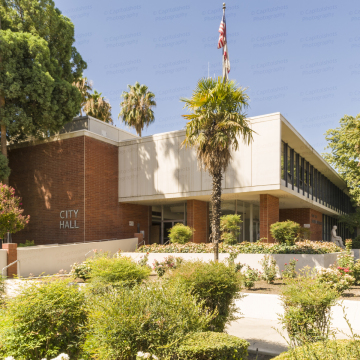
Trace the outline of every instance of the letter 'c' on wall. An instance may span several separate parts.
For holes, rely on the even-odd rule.
[[[60,211],[60,218],[64,218],[64,216],[62,216],[62,213],[66,212],[64,211]]]

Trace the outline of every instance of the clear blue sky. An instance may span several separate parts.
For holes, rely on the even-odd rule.
[[[247,87],[251,106],[247,112],[250,117],[280,111],[318,152],[322,152],[326,143],[323,134],[327,129],[337,127],[339,119],[345,114],[352,115],[359,113],[360,95],[359,83],[360,75],[360,2],[354,0],[342,1],[241,1],[229,0],[226,11],[229,55],[231,66],[230,79],[235,79],[242,87]],[[145,131],[145,135],[181,129],[186,122],[180,117],[184,112],[180,97],[189,97],[199,78],[207,75],[209,63],[210,76],[221,75],[221,50],[217,50],[218,30],[222,14],[222,1],[166,1],[162,0],[144,1],[86,0],[55,0],[56,6],[75,23],[76,47],[88,64],[84,75],[93,81],[95,89],[101,92],[111,103],[116,127],[124,127],[117,118],[119,111],[120,96],[127,86],[138,81],[147,85],[156,95],[155,123]]]

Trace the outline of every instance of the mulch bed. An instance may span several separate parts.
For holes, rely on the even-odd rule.
[[[284,284],[282,280],[276,280],[273,284],[269,284],[265,281],[261,280],[256,282],[254,287],[251,289],[244,289],[244,293],[270,294],[279,295],[281,292],[281,288]],[[360,286],[352,286],[349,290],[345,291],[345,292],[341,298],[341,299],[346,300],[351,300],[360,301]]]

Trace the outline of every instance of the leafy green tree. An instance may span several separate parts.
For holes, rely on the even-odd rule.
[[[353,199],[358,204],[360,204],[360,169],[359,165],[360,123],[360,113],[356,117],[345,115],[340,121],[340,127],[334,129],[330,129],[325,133],[325,137],[328,142],[327,149],[331,149],[329,153],[324,153],[323,156],[328,163],[335,169],[344,180],[349,188],[349,192]]]
[[[72,84],[80,78],[86,64],[74,46],[74,26],[68,17],[63,16],[52,0],[0,0],[0,18],[1,22],[0,39],[0,52],[1,56],[0,71],[0,117],[2,141],[5,141],[5,133],[8,140],[15,142],[31,136],[42,137],[57,131],[66,123],[79,113],[81,102],[81,96],[77,88]],[[2,153],[6,156],[6,147],[2,147]]]
[[[92,116],[107,123],[108,123],[112,124],[113,122],[111,115],[111,106],[109,102],[103,97],[102,98],[102,93],[98,93],[95,89],[94,93],[90,95],[86,103],[85,102],[84,110],[87,115]]]
[[[185,102],[185,106],[191,113],[183,116],[188,122],[186,126],[186,136],[182,145],[193,147],[197,150],[197,156],[200,166],[208,171],[212,178],[212,191],[211,195],[212,213],[211,225],[212,233],[212,240],[214,244],[215,260],[218,260],[218,244],[220,237],[221,193],[222,192],[221,185],[223,174],[227,167],[231,158],[231,149],[237,151],[239,144],[239,138],[242,137],[248,144],[252,139],[252,131],[244,113],[243,109],[247,107],[249,98],[245,91],[233,81],[224,82],[220,76],[218,79],[206,78],[200,79],[190,99],[183,98],[181,101]]]
[[[11,171],[8,165],[9,161],[7,157],[6,157],[2,154],[0,154],[0,181],[3,181],[4,179],[8,179],[9,176]]]
[[[233,245],[237,243],[238,241],[238,237],[240,233],[240,224],[242,223],[241,216],[236,214],[227,214],[229,215],[225,215],[221,216],[220,221],[221,238],[226,244]]]
[[[152,108],[156,106],[155,96],[152,92],[148,91],[148,87],[146,85],[142,85],[137,81],[134,86],[128,85],[129,92],[124,91],[122,94],[123,101],[120,103],[121,111],[118,118],[122,118],[123,122],[129,126],[134,127],[138,135],[141,137],[142,130],[146,127],[153,123],[155,119],[154,114]]]

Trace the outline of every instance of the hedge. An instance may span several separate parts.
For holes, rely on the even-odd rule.
[[[185,339],[181,345],[176,349],[176,353],[173,358],[177,360],[220,360],[246,360],[248,357],[248,353],[247,349],[250,344],[245,340],[239,338],[225,333],[211,332],[201,332],[197,333],[194,333]]]
[[[326,342],[320,342],[301,346],[287,352],[285,352],[274,358],[273,360],[319,360],[317,359],[325,360],[342,359],[353,360],[360,358],[360,340],[331,340]]]
[[[329,242],[313,241],[306,240],[304,241],[298,242],[294,245],[290,245],[274,243],[263,243],[258,241],[257,243],[243,242],[236,245],[229,245],[222,243],[219,244],[219,253],[235,253],[239,254],[243,253],[252,254],[324,254],[329,253],[340,252],[343,250],[333,243]],[[162,245],[156,244],[148,245],[144,245],[137,249],[136,252],[147,253],[214,253],[213,244],[209,243],[196,243],[190,242],[186,244],[176,244]]]

